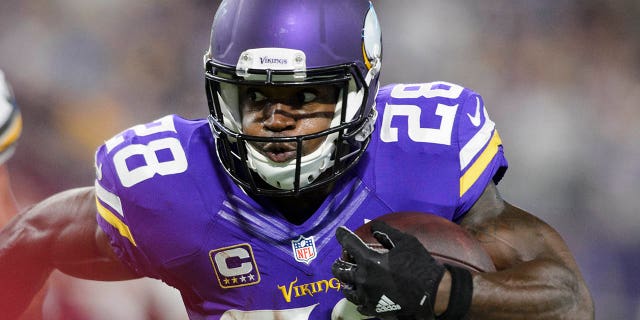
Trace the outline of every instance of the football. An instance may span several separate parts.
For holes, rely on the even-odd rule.
[[[432,214],[419,212],[397,212],[380,216],[375,220],[381,220],[398,230],[415,236],[432,255],[439,262],[461,267],[473,272],[486,272],[495,271],[494,265],[490,257],[478,241],[460,226],[444,218]],[[368,222],[354,231],[369,247],[378,250],[385,250],[373,236]]]

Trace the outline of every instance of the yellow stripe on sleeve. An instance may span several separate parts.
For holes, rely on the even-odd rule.
[[[121,235],[125,237],[135,246],[137,245],[132,235],[128,226],[123,222],[113,213],[99,202],[96,197],[96,205],[99,213],[102,218],[118,230]]]
[[[478,158],[471,166],[467,171],[460,179],[460,197],[462,197],[468,190],[477,180],[497,153],[502,142],[496,129],[493,135],[486,148]]]

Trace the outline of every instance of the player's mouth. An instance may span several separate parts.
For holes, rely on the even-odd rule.
[[[291,160],[296,158],[297,150],[295,143],[291,144],[287,143],[267,143],[261,146],[260,146],[259,150],[268,158],[272,161],[279,163],[283,163]]]

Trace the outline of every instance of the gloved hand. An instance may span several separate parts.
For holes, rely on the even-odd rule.
[[[5,162],[14,154],[15,147],[22,130],[22,121],[21,114],[15,103],[13,95],[9,85],[5,78],[4,73],[0,69],[0,164]]]
[[[341,227],[336,230],[336,238],[343,248],[352,258],[353,262],[337,259],[332,266],[332,272],[343,284],[343,293],[347,299],[358,306],[358,311],[363,314],[376,316],[381,318],[396,317],[410,317],[418,319],[434,319],[433,307],[438,287],[446,268],[434,259],[431,255],[415,237],[395,229],[380,221],[372,221],[371,226],[373,235],[389,252],[382,253],[370,248],[356,235],[345,227]]]

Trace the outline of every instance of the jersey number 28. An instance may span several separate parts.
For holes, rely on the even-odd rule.
[[[130,187],[151,178],[156,175],[168,175],[182,173],[188,168],[188,164],[185,152],[179,140],[175,137],[164,137],[159,139],[153,140],[146,144],[130,144],[117,151],[113,158],[114,166],[121,183],[125,187]],[[172,116],[166,116],[148,125],[141,125],[135,126],[121,134],[117,135],[105,143],[108,153],[124,141],[123,134],[131,130],[138,136],[142,137],[162,132],[176,132]],[[127,161],[136,155],[144,159],[144,165],[139,166],[132,169],[127,165]],[[169,160],[160,161],[158,155],[162,153],[170,155]]]
[[[401,116],[407,116],[407,133],[409,138],[415,142],[440,144],[445,145],[450,145],[453,127],[458,105],[449,105],[438,103],[434,114],[441,117],[440,128],[423,128],[420,123],[421,115],[424,108],[420,106],[412,104],[387,104],[385,108],[380,136],[383,142],[398,142],[398,128],[392,126],[392,121],[394,117]],[[433,98],[438,97],[450,99],[455,99],[459,98],[464,88],[454,84],[442,82],[431,82],[433,83],[413,84],[400,84],[395,86],[392,90],[390,97],[400,99]]]

